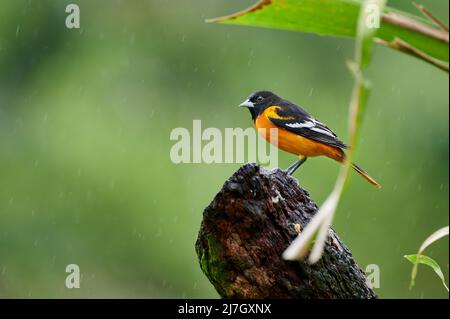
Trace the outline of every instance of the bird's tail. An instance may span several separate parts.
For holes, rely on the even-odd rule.
[[[352,164],[352,168],[356,171],[364,178],[370,183],[378,188],[381,188],[381,185],[371,177],[360,167],[357,164],[353,163]]]

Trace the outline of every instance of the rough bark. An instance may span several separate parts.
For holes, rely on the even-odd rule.
[[[222,298],[376,298],[374,291],[367,286],[364,273],[355,262],[350,252],[333,230],[330,230],[323,257],[317,264],[310,265],[305,261],[286,261],[281,258],[282,253],[318,210],[306,191],[299,187],[296,180],[280,170],[269,172],[254,164],[246,164],[227,180],[210,205],[204,210],[203,219],[196,244],[196,249],[201,268]]]

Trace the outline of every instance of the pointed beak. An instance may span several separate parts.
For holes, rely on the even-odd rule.
[[[248,99],[246,100],[239,105],[241,107],[253,108],[254,106],[254,104]]]

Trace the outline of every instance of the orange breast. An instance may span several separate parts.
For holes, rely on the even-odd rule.
[[[271,106],[264,111],[255,121],[255,126],[258,130],[259,134],[272,144],[285,151],[296,155],[309,157],[322,156],[326,156],[341,162],[343,159],[343,151],[338,148],[327,145],[301,136],[282,128],[279,128],[270,121],[268,117],[277,118],[281,117],[275,113],[276,106]],[[278,135],[278,139],[274,141],[270,139],[270,129],[277,129]]]

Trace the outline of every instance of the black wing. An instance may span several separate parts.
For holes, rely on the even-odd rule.
[[[281,118],[275,118],[269,117],[270,120],[276,125],[289,131],[294,133],[321,143],[344,149],[348,147],[341,141],[340,141],[335,133],[325,125],[313,117],[301,108],[290,102],[285,100],[282,100],[276,112]]]

